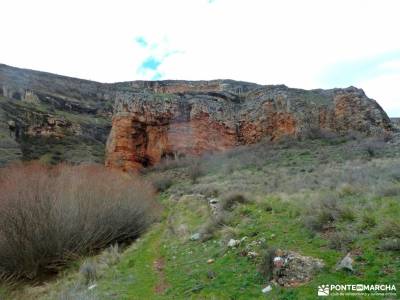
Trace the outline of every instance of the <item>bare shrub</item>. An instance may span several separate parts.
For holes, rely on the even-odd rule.
[[[361,139],[362,139],[363,135],[361,132],[353,130],[349,130],[346,135],[346,139],[350,141],[350,140],[357,141]]]
[[[382,241],[381,242],[379,246],[380,249],[386,251],[400,251],[400,239],[386,239]]]
[[[349,208],[344,206],[340,201],[339,196],[335,193],[331,193],[329,194],[323,195],[316,199],[307,210],[303,220],[304,225],[309,229],[313,231],[321,231],[332,226],[334,222],[339,220],[348,221],[355,221],[355,215],[354,211]]]
[[[196,183],[198,178],[204,175],[204,170],[199,159],[194,159],[189,165],[187,170],[189,178],[191,179],[192,183]]]
[[[394,184],[389,182],[385,182],[378,186],[376,190],[376,194],[377,196],[388,197],[394,197],[400,195],[400,185],[398,184]]]
[[[79,270],[80,275],[82,276],[84,281],[86,285],[88,285],[95,282],[98,277],[98,272],[99,274],[97,263],[89,259],[87,259],[81,266]]]
[[[154,187],[158,192],[162,192],[167,190],[173,183],[173,178],[169,176],[160,174],[162,175],[160,175],[152,176],[151,181]]]
[[[201,236],[201,241],[206,241],[214,237],[215,233],[223,226],[225,226],[229,224],[230,220],[230,215],[225,211],[219,211],[217,215],[212,215],[201,227],[199,231],[199,232]]]
[[[199,231],[200,235],[200,240],[203,242],[209,240],[214,237],[215,232],[220,228],[220,225],[213,219],[209,219],[211,220],[206,221],[201,227]]]
[[[385,146],[385,144],[384,140],[380,138],[373,137],[365,140],[361,145],[362,149],[367,153],[369,157],[374,157],[378,155],[382,150]]]
[[[316,127],[312,127],[303,133],[303,137],[307,139],[314,140],[322,140],[330,142],[337,142],[339,139],[339,135],[336,133],[330,130],[322,128]]]
[[[394,140],[394,136],[393,132],[385,131],[383,134],[383,141],[385,142],[389,142],[393,140]]]
[[[298,141],[295,136],[291,135],[284,135],[276,139],[277,144],[281,147],[284,148],[290,148],[296,146],[298,146]]]
[[[239,229],[235,227],[229,226],[224,225],[220,231],[220,235],[222,240],[226,243],[231,239],[235,239],[238,235],[239,236],[240,231]]]
[[[229,193],[222,197],[222,208],[226,210],[229,210],[233,208],[236,204],[241,203],[239,204],[248,203],[249,201],[248,195],[245,194],[240,192],[232,191],[234,192],[229,192]]]
[[[258,266],[258,271],[266,280],[270,280],[272,278],[273,274],[273,260],[275,256],[276,250],[272,248],[268,248],[262,252],[260,256],[261,260]]]
[[[99,263],[101,263],[103,265],[110,266],[114,265],[120,261],[121,255],[119,247],[117,243],[115,244],[110,246],[103,251],[99,257]]]
[[[153,193],[150,185],[127,174],[107,169],[103,166],[93,165],[45,167],[37,164],[11,166],[0,170],[0,269],[7,273],[22,277],[33,278],[41,272],[56,271],[69,260],[79,255],[83,255],[103,248],[108,245],[133,239],[142,233],[154,218],[153,212],[156,207],[153,201]]]
[[[348,231],[339,231],[332,233],[329,237],[329,244],[328,244],[331,249],[340,250],[346,252],[350,250],[350,245],[354,242],[355,238],[354,234]]]
[[[207,197],[215,197],[219,196],[220,192],[221,192],[220,189],[219,185],[217,183],[211,184],[199,184],[193,187],[192,192],[202,194]]]
[[[384,222],[380,224],[377,234],[379,238],[400,238],[400,220],[394,219],[389,219],[384,221]]]

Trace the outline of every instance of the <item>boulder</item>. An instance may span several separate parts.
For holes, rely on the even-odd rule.
[[[296,252],[290,251],[280,250],[276,252],[280,255],[273,258],[273,280],[278,284],[285,287],[294,287],[305,283],[311,280],[312,277],[325,266],[324,262],[320,259],[302,255]]]

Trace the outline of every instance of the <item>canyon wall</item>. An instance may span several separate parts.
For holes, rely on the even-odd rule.
[[[106,148],[106,165],[129,171],[157,164],[163,157],[177,157],[189,155],[198,155],[206,152],[221,151],[240,145],[256,143],[264,138],[275,140],[283,136],[300,136],[312,128],[319,128],[344,134],[351,130],[358,131],[368,134],[381,134],[392,129],[391,121],[376,101],[368,98],[362,90],[352,87],[344,89],[320,90],[310,90],[292,89],[283,85],[267,86],[224,80],[206,82],[154,82],[135,92],[116,92],[112,125]]]
[[[30,70],[16,68],[0,64],[0,166],[14,160],[40,160],[51,163],[66,162],[76,163],[85,162],[104,163],[108,166],[129,171],[157,164],[163,157],[179,157],[229,149],[236,146],[255,143],[264,138],[274,140],[286,135],[299,136],[311,128],[321,128],[340,133],[355,130],[368,134],[381,134],[394,128],[387,115],[375,101],[367,97],[362,90],[352,87],[344,89],[318,90],[291,89],[283,85],[268,86],[230,80],[194,81],[136,81],[107,84]]]

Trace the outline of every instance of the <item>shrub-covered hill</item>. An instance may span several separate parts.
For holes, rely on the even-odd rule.
[[[397,137],[385,140],[377,138],[361,139],[356,134],[347,137],[319,136],[301,141],[283,140],[278,144],[263,143],[196,159],[169,160],[141,175],[150,180],[159,191],[159,200],[164,206],[163,217],[148,230],[146,234],[127,248],[110,248],[99,255],[78,260],[56,278],[44,284],[20,284],[13,290],[3,293],[12,299],[274,299],[317,299],[317,287],[323,284],[388,284],[400,287],[400,144]],[[342,299],[364,299],[368,296],[355,296]],[[399,291],[396,295],[386,295],[386,299],[397,299]],[[367,299],[381,299],[384,297],[371,295]]]

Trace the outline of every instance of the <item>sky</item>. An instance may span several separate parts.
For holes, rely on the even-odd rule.
[[[290,87],[309,89],[356,86],[363,89],[368,96],[378,101],[391,117],[400,117],[400,0],[178,0],[1,0],[0,35],[0,63],[103,82],[142,80],[184,79],[189,80],[231,79],[255,82],[261,84],[285,84]]]

